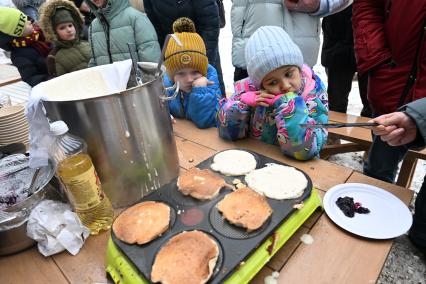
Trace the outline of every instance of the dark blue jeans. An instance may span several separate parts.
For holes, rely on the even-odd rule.
[[[425,255],[426,253],[426,175],[425,175],[423,183],[415,202],[415,212],[413,218],[413,223],[409,234],[412,241],[417,245],[423,247]]]
[[[391,183],[395,183],[395,179],[398,165],[399,163],[404,157],[408,150],[408,148],[404,146],[393,147],[382,141],[379,136],[373,135],[373,142],[370,148],[368,158],[364,163],[364,174],[371,177],[385,181]]]

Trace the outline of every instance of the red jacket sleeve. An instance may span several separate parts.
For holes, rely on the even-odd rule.
[[[352,19],[353,23],[354,43],[355,53],[357,61],[358,70],[361,74],[367,72],[373,68],[391,59],[392,55],[387,42],[384,25],[387,7],[386,6],[389,1],[383,0],[354,0],[353,5],[353,14]]]

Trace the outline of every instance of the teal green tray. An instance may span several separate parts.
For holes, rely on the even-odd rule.
[[[310,197],[304,201],[304,205],[302,209],[296,211],[275,231],[277,238],[275,246],[271,254],[266,250],[272,243],[272,238],[269,238],[252,253],[247,259],[244,264],[227,279],[224,283],[248,283],[262,268],[272,257],[288,240],[309,217],[316,209],[322,205],[321,199],[317,191],[314,187]],[[138,270],[116,246],[110,237],[108,242],[106,262],[106,270],[116,284],[132,284],[149,283],[138,271]]]

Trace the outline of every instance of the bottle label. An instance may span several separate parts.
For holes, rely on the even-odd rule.
[[[69,198],[72,205],[76,211],[84,211],[96,206],[100,204],[104,197],[104,194],[101,188],[101,184],[99,178],[93,165],[87,171],[81,174],[71,177],[66,177],[68,178],[61,177],[62,181],[65,186],[67,193],[68,198]]]

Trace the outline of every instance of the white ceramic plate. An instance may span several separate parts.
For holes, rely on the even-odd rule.
[[[402,201],[392,194],[380,188],[371,185],[355,183],[347,183],[335,186],[326,192],[323,201],[324,208],[327,214],[337,225],[354,234],[364,237],[376,239],[387,239],[396,237],[401,235],[408,231],[412,223],[412,215],[407,207]],[[355,213],[354,218],[346,217],[336,204],[337,198],[346,196],[353,197],[355,202],[359,202],[370,210],[370,214],[361,214]]]

